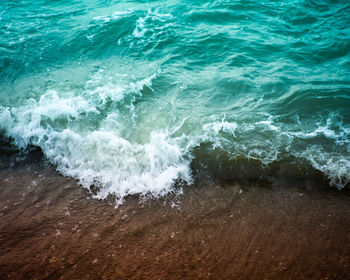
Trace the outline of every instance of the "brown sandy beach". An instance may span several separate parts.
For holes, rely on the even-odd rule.
[[[28,161],[15,154],[1,155],[0,184],[0,279],[350,279],[350,194],[329,189],[308,187],[307,183],[286,188],[282,183],[266,184],[256,182],[244,183],[200,183],[194,186],[184,188],[182,195],[150,200],[140,203],[137,197],[130,197],[119,209],[114,207],[114,198],[101,201],[93,198],[88,191],[78,186],[75,180],[61,176],[36,152]]]

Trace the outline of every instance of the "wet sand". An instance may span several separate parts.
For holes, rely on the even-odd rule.
[[[0,162],[0,279],[350,279],[350,193],[327,189],[310,187],[307,182],[286,186],[282,183],[267,184],[260,182],[239,183],[235,182],[216,183],[202,182],[190,187],[184,187],[183,195],[147,200],[141,203],[137,197],[131,197],[116,210],[113,197],[103,201],[92,198],[92,194],[77,185],[75,180],[61,176],[37,152],[33,153],[28,160],[15,154],[1,155]]]

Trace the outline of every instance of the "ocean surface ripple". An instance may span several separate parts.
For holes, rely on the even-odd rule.
[[[350,2],[322,0],[296,1],[175,1],[53,1],[3,0],[0,6],[0,133],[20,149],[36,145],[63,175],[77,178],[83,187],[97,186],[99,190],[97,197],[104,198],[113,193],[120,202],[129,194],[161,196],[174,190],[174,182],[181,181],[191,184],[198,175],[205,174],[215,178],[267,178],[272,175],[298,177],[322,176],[328,179],[329,185],[342,189],[350,184]]]

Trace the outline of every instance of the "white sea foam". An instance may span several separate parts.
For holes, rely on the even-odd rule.
[[[226,122],[224,117],[221,121],[222,122],[213,122],[203,125],[203,130],[212,132],[217,135],[220,131],[224,132],[229,133],[234,136],[235,136],[235,132],[237,128],[237,124],[234,122]]]
[[[131,9],[124,11],[115,11],[114,13],[110,15],[106,15],[96,16],[93,18],[93,20],[98,21],[109,22],[113,20],[116,20],[125,16],[130,15],[133,13],[133,10]]]
[[[14,139],[14,143],[20,147],[35,145],[40,147],[47,158],[65,175],[77,178],[84,187],[88,188],[92,185],[99,187],[98,198],[104,198],[111,194],[115,195],[119,203],[128,195],[135,194],[159,196],[174,190],[173,185],[176,178],[191,182],[190,162],[193,156],[190,152],[204,142],[211,142],[214,148],[218,147],[232,159],[243,157],[256,160],[266,165],[290,156],[309,162],[313,167],[328,176],[331,185],[342,188],[350,182],[350,167],[348,144],[349,131],[340,124],[336,128],[333,119],[305,128],[298,123],[298,130],[288,130],[270,115],[261,115],[246,124],[239,116],[219,119],[217,115],[203,120],[202,125],[197,128],[191,121],[191,115],[184,118],[181,123],[177,122],[168,128],[153,128],[154,123],[145,130],[142,123],[127,122],[134,117],[133,107],[136,96],[142,96],[142,89],[146,86],[150,88],[158,72],[146,75],[141,78],[122,81],[129,77],[122,74],[112,76],[100,69],[88,79],[83,89],[79,92],[48,89],[40,98],[30,100],[18,107],[8,108],[0,106],[0,129],[5,130],[6,135]],[[109,99],[114,104],[124,105],[125,98],[130,96],[129,113],[112,110],[101,111]],[[316,141],[320,135],[333,143],[340,143],[337,149],[328,144],[328,151]],[[190,131],[183,133],[183,128],[193,126]],[[149,111],[142,117],[147,119],[153,111]],[[317,139],[311,144],[305,142],[315,137]],[[96,124],[91,127],[84,124],[91,124],[96,118]]]
[[[349,140],[350,130],[349,128],[344,127],[342,123],[339,123],[334,120],[336,116],[332,114],[327,118],[327,120],[325,124],[317,123],[317,127],[312,130],[306,131],[290,131],[285,133],[293,137],[296,137],[304,139],[310,139],[314,138],[318,136],[324,136],[324,137],[334,141],[338,144],[349,144]],[[333,127],[335,123],[337,127],[337,130],[332,129],[332,125]]]
[[[235,132],[237,128],[237,124],[235,122],[231,122],[225,121],[225,117],[223,117],[221,121],[210,121],[202,126],[202,131],[204,132],[200,134],[194,142],[197,142],[197,144],[193,144],[194,146],[198,145],[202,142],[211,142],[214,150],[216,147],[224,148],[223,146],[229,142],[226,138],[227,137],[223,137],[222,133],[226,133],[230,136],[236,137]]]
[[[97,103],[98,102],[104,104],[108,98],[109,99],[115,102],[118,102],[124,99],[125,95],[129,94],[136,95],[140,95],[140,91],[146,86],[151,88],[152,81],[157,75],[159,71],[157,71],[149,76],[139,80],[125,84],[124,82],[118,83],[115,81],[116,77],[112,77],[105,74],[103,69],[98,70],[86,84],[86,89],[83,93],[83,95],[86,95],[88,99],[98,99]],[[120,81],[124,79],[124,75],[120,75],[117,80]]]
[[[140,92],[145,85],[151,86],[155,74],[138,81],[119,87],[113,83],[101,85],[96,77],[89,81],[86,89],[81,95],[76,95],[72,92],[58,92],[50,89],[37,100],[32,99],[22,106],[11,108],[0,107],[0,129],[5,130],[6,135],[12,138],[17,146],[24,148],[29,145],[39,146],[45,155],[57,168],[62,174],[77,178],[84,187],[88,188],[92,185],[99,187],[98,198],[104,198],[111,194],[115,195],[120,203],[126,195],[137,194],[159,196],[174,190],[173,186],[174,180],[179,179],[191,182],[189,160],[183,157],[184,152],[178,143],[181,139],[174,138],[165,130],[155,130],[142,136],[141,143],[136,139],[125,137],[121,132],[125,125],[120,120],[120,116],[117,111],[110,112],[98,123],[97,127],[90,129],[83,124],[99,117],[100,113],[98,106],[108,98],[120,103],[129,94],[140,95]]]
[[[303,158],[307,161],[316,169],[320,171],[326,175],[329,179],[330,185],[336,186],[339,190],[343,188],[350,183],[350,159],[345,157],[341,154],[337,153],[330,153],[325,151],[319,146],[312,146],[308,148],[303,152],[297,153],[296,152],[296,156]]]
[[[5,109],[0,117],[4,121],[2,126],[9,125],[6,129],[8,135],[14,138],[16,144],[24,148],[28,144],[40,146],[47,158],[65,175],[77,178],[84,187],[89,187],[94,184],[100,188],[97,197],[104,198],[110,194],[115,194],[120,201],[128,194],[151,194],[155,196],[162,195],[172,190],[172,185],[175,179],[180,178],[186,181],[191,182],[189,162],[182,157],[182,150],[177,144],[175,139],[170,139],[166,131],[158,131],[152,132],[148,142],[144,144],[133,143],[121,137],[118,132],[111,131],[102,127],[98,130],[81,133],[68,128],[61,131],[55,130],[49,126],[45,128],[41,124],[41,118],[46,114],[50,119],[54,119],[59,115],[56,111],[49,115],[49,111],[42,108],[42,103],[38,103],[36,107],[23,107],[13,111],[12,115],[16,115],[16,119],[12,117],[9,109]],[[71,111],[72,107],[68,107],[65,111],[67,117],[78,114],[78,110]]]
[[[168,21],[173,19],[173,16],[170,14],[164,14],[160,13],[157,9],[153,10],[149,9],[147,13],[144,17],[139,17],[137,21],[136,20],[136,25],[134,30],[132,34],[133,37],[140,39],[140,38],[144,38],[147,31],[148,32],[149,31],[151,37],[150,39],[154,38],[156,35],[161,33],[163,29],[165,29],[175,24],[172,22],[168,22]]]
[[[274,123],[273,118],[271,115],[267,114],[265,114],[269,117],[268,118],[267,120],[260,121],[255,124],[262,125],[266,126],[269,129],[273,131],[280,131],[280,128],[279,128],[272,123]]]
[[[188,162],[182,158],[181,150],[176,144],[169,140],[165,132],[153,132],[148,143],[142,145],[130,142],[122,138],[115,133],[110,131],[98,130],[100,131],[94,131],[85,136],[75,134],[71,131],[65,131],[58,140],[66,145],[47,151],[47,154],[52,154],[51,158],[57,165],[60,171],[64,174],[79,179],[82,185],[88,187],[93,184],[97,185],[101,189],[97,197],[103,198],[110,194],[114,194],[121,199],[129,194],[146,194],[150,193],[156,196],[164,194],[172,190],[172,184],[175,179],[180,178],[189,181],[191,180]]]
[[[139,18],[137,21],[136,26],[134,30],[132,35],[137,38],[142,38],[146,32],[147,30],[147,28],[145,28],[145,20],[147,19],[143,18]]]

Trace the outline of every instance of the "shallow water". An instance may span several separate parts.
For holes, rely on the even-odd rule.
[[[86,189],[78,188],[76,180],[61,175],[46,161],[38,151],[32,151],[29,158],[20,154],[0,155],[0,279],[210,279],[350,279],[350,197],[348,191],[339,192],[328,187],[317,190],[304,183],[291,187],[283,181],[273,185],[263,184],[259,181],[247,184],[234,182],[210,184],[206,183],[183,187],[183,195],[168,195],[162,198],[145,200],[141,203],[136,196],[127,197],[124,203],[116,209],[114,197],[96,201]]]
[[[268,179],[272,176],[306,178],[327,178],[329,185],[341,189],[350,183],[350,5],[348,1],[291,1],[287,3],[276,1],[164,1],[140,2],[118,1],[85,1],[2,1],[0,7],[0,133],[20,149],[37,145],[62,174],[78,179],[84,187],[94,185],[99,188],[98,198],[114,193],[120,202],[128,193],[159,196],[174,190],[174,181],[179,180],[190,184],[199,176],[221,179]]]

